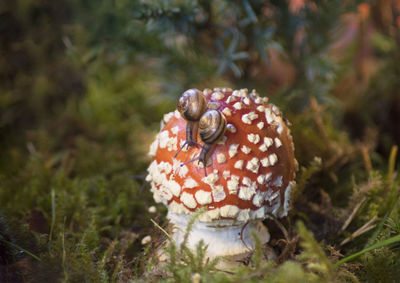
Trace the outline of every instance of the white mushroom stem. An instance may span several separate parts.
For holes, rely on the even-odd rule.
[[[220,220],[221,221],[209,222],[202,222],[196,221],[193,226],[186,243],[186,246],[192,250],[196,250],[195,249],[201,239],[208,246],[207,251],[207,257],[211,259],[220,256],[229,256],[248,255],[255,247],[255,242],[252,234],[255,233],[262,245],[268,242],[270,238],[267,228],[263,225],[261,221],[254,221],[245,223],[241,222],[228,221]],[[168,217],[170,221],[174,226],[172,236],[176,244],[180,246],[184,240],[188,224],[191,218],[191,215],[180,215],[169,212]]]

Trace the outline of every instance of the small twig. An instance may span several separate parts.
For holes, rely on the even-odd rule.
[[[243,226],[240,233],[240,239],[244,246],[250,251],[251,249],[248,247],[243,238],[243,233],[245,229],[249,223],[249,221],[247,221]]]
[[[295,244],[298,242],[300,238],[298,234],[297,236],[296,236],[288,242],[287,242],[285,247],[282,252],[278,257],[276,260],[277,263],[281,263],[287,256],[291,251],[294,252],[293,249],[295,248]],[[283,239],[282,240],[283,242]]]
[[[344,240],[340,243],[340,246],[342,246],[346,244],[355,238],[361,235],[362,234],[367,232],[372,229],[376,227],[375,223],[374,225],[371,226],[361,230],[358,230],[349,237]]]
[[[289,234],[288,232],[281,222],[272,215],[271,216],[272,219],[275,223],[280,229],[284,235],[287,242],[290,242]]]
[[[375,215],[374,217],[357,230],[349,237],[344,240],[340,243],[340,246],[342,246],[357,237],[363,234],[376,227],[376,224],[371,224],[374,222],[379,218]]]
[[[131,175],[130,178],[135,179],[143,179],[148,175],[146,174],[141,174],[139,175]]]
[[[51,189],[51,223],[49,237],[49,241],[52,241],[52,238],[55,225],[56,221],[56,205],[55,194],[55,190],[53,189]]]
[[[286,257],[293,249],[295,245],[298,241],[299,240],[299,236],[298,235],[292,238],[290,238],[289,233],[282,223],[275,217],[273,215],[269,215],[270,217],[275,223],[284,235],[285,239],[279,239],[278,242],[282,242],[286,245],[285,246],[281,254],[277,257],[276,262],[278,263],[282,261],[282,259]]]
[[[148,174],[141,174],[139,175],[131,175],[130,178],[135,179],[145,179],[147,175]],[[148,181],[144,180],[137,194],[139,196],[141,195],[147,183],[147,182]]]
[[[341,229],[343,232],[346,229],[353,219],[355,215],[363,203],[364,203],[366,199],[364,196],[359,203],[357,203],[349,217],[347,218],[343,225]]]
[[[142,193],[147,183],[148,182],[144,181],[141,186],[138,192],[138,196],[140,196]]]
[[[0,241],[3,242],[8,245],[12,247],[29,255],[33,258],[37,260],[37,261],[41,261],[41,259],[37,256],[31,252],[26,249],[25,249],[18,245],[4,239],[0,238]]]

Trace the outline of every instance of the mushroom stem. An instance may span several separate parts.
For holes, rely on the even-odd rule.
[[[187,238],[186,246],[192,250],[194,250],[201,239],[207,246],[207,257],[211,259],[220,256],[236,257],[242,255],[245,257],[255,248],[255,242],[252,234],[254,233],[259,239],[262,245],[269,241],[270,236],[267,228],[263,225],[261,221],[241,222],[230,220],[221,220],[213,223],[196,221],[193,226]],[[184,241],[188,223],[191,219],[190,215],[180,215],[169,212],[167,217],[174,226],[173,228],[172,237],[177,245],[180,246]]]

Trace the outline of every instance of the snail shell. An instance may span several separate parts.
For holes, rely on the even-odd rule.
[[[206,98],[200,90],[194,89],[189,89],[183,93],[179,100],[178,105],[178,110],[181,114],[185,120],[192,122],[198,121],[207,109],[207,105]]]
[[[206,144],[213,144],[223,137],[224,133],[226,129],[227,122],[225,117],[223,113],[218,110],[207,110],[203,115],[200,120],[199,125],[199,133],[202,141]]]

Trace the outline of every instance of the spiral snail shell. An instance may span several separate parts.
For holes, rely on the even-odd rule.
[[[199,121],[199,120],[206,110],[207,106],[206,98],[200,90],[194,89],[189,89],[183,93],[179,100],[178,105],[178,110],[181,114],[185,120],[193,122]]]
[[[207,103],[206,99],[204,95],[200,90],[194,89],[189,89],[183,93],[178,102],[178,106],[177,107],[183,118],[187,121],[186,130],[186,140],[183,146],[179,149],[175,155],[175,158],[185,146],[190,147],[188,146],[199,145],[196,141],[197,130],[198,122],[204,113],[207,109]]]
[[[207,110],[203,115],[200,120],[199,125],[199,132],[201,140],[206,144],[213,144],[217,142],[217,141],[221,139],[226,129],[226,124],[227,124],[225,116],[221,112],[217,110]]]

